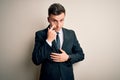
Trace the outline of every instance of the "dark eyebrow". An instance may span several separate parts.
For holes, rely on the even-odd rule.
[[[60,21],[65,19],[63,18],[64,19],[60,19]],[[52,18],[52,19],[57,21],[57,20]]]

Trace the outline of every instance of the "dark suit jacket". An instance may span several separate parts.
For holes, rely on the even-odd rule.
[[[32,59],[34,63],[34,64],[38,65],[42,63],[41,71],[40,76],[40,80],[60,80],[61,77],[61,80],[74,80],[73,69],[73,68],[72,64],[78,62],[78,61],[82,61],[84,58],[83,50],[82,49],[79,44],[75,34],[74,31],[63,28],[62,28],[63,30],[63,34],[64,40],[62,48],[70,57],[70,59],[68,61],[59,63],[60,62],[53,62],[50,57],[50,54],[53,52],[59,52],[56,47],[53,40],[53,43],[51,48],[46,41],[47,35],[47,33],[48,29],[46,29],[36,32],[35,42],[34,51],[33,49]]]

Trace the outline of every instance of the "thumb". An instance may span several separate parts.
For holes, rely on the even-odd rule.
[[[61,49],[59,50],[63,53],[65,51]]]

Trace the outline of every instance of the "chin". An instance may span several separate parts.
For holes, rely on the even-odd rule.
[[[55,29],[56,32],[60,31],[60,29]]]

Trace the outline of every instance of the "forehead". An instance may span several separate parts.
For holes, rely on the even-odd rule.
[[[66,14],[62,13],[59,15],[54,15],[52,14],[48,17],[52,19],[59,20],[64,19],[65,15]]]

